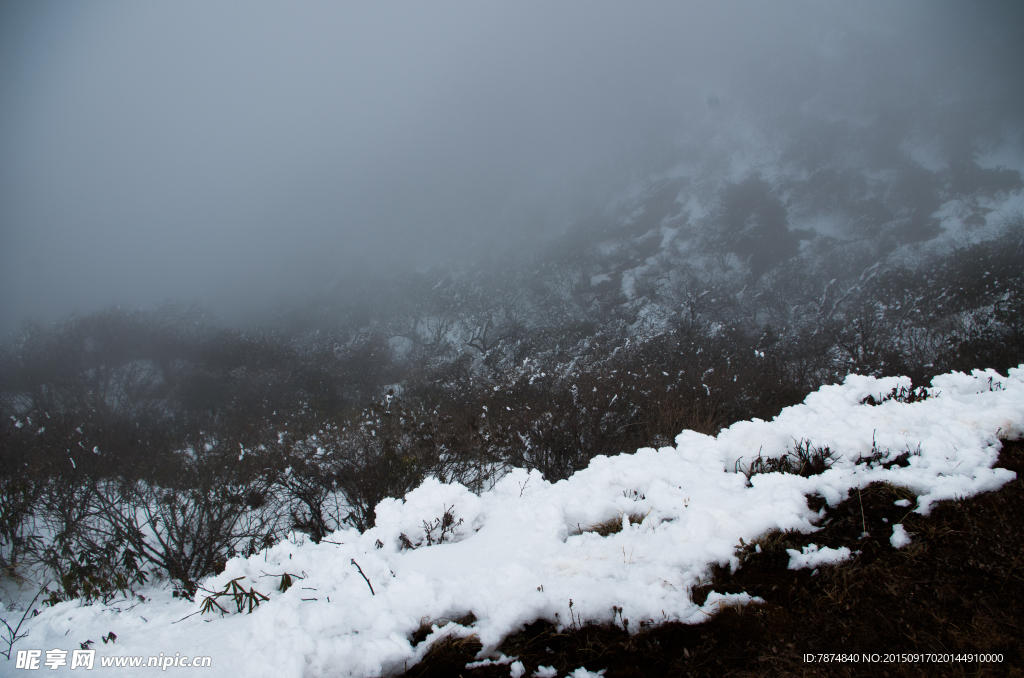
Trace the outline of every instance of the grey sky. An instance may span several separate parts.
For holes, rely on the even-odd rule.
[[[801,102],[844,110],[864,104],[864,87],[878,86],[877,97],[899,97],[915,77],[943,94],[940,74],[961,67],[946,84],[959,88],[969,74],[1021,53],[987,34],[1019,16],[937,3],[480,3],[354,3],[99,2],[6,2],[0,10],[0,332],[12,329],[28,314],[48,319],[113,303],[148,304],[167,298],[206,300],[226,310],[269,302],[361,257],[372,267],[421,266],[483,243],[529,239],[571,221],[580,209],[671,163],[679,141],[708,123],[708,96],[720,95],[767,119]],[[874,54],[855,51],[869,42],[881,46]]]

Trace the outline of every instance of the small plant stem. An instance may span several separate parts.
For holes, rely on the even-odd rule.
[[[370,581],[363,572],[357,562],[353,559],[351,559],[351,563],[356,566],[359,573],[364,579],[368,585],[371,591],[371,595],[375,595],[372,585]]]
[[[19,631],[28,615],[31,611],[34,604],[43,591],[48,586],[49,582],[46,583],[39,590],[26,608],[17,626],[12,629],[6,620],[2,620],[8,632],[9,638],[7,639],[8,647],[5,651],[0,651],[9,662],[12,649],[15,642],[24,637],[28,633],[19,635]]]
[[[858,487],[858,498],[861,509],[862,515],[862,536],[867,534],[866,526],[866,522],[863,505],[861,493],[861,489],[862,488]]]

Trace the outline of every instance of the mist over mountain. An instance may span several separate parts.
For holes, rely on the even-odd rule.
[[[428,7],[281,7],[268,4],[54,5],[7,3],[2,10],[0,80],[0,328],[10,333],[28,316],[47,321],[116,304],[133,309],[171,300],[206,303],[227,321],[249,323],[362,274],[387,275],[536,255],[571,233],[572,242],[594,244],[611,231],[667,229],[660,247],[712,249],[756,278],[798,255],[828,250],[831,243],[864,240],[879,254],[941,238],[981,238],[990,222],[1019,208],[1022,170],[1020,9],[1011,4],[891,3],[808,3],[619,6],[607,4],[484,6],[458,2]],[[595,271],[620,285],[621,271]]]

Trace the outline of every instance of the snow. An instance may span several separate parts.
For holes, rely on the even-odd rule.
[[[893,548],[899,549],[907,545],[911,542],[911,537],[906,531],[902,524],[897,524],[893,526],[893,532],[890,538],[890,542]]]
[[[465,667],[467,669],[471,669],[494,665],[505,665],[510,664],[518,658],[516,657],[506,657],[503,653],[496,659],[490,659],[490,658],[478,661],[467,663]]]
[[[850,549],[846,547],[835,549],[828,547],[820,547],[815,544],[809,544],[800,551],[793,549],[786,549],[790,557],[788,568],[792,570],[803,569],[815,569],[822,565],[834,564],[848,560],[852,557]]]
[[[583,667],[581,667],[568,674],[567,678],[600,678],[605,675],[605,670],[603,669],[596,672],[591,672]]]
[[[1002,438],[1019,438],[1024,428],[1024,365],[1003,376],[991,371],[937,376],[927,400],[911,404],[889,401],[873,407],[860,401],[910,384],[909,378],[849,376],[842,385],[825,386],[771,421],[740,421],[714,437],[686,430],[676,437],[675,445],[612,458],[600,456],[568,479],[551,484],[536,471],[514,470],[479,497],[460,485],[429,479],[403,499],[388,499],[377,505],[377,526],[364,533],[342,529],[316,545],[297,534],[253,556],[229,560],[224,572],[203,582],[205,591],[223,591],[232,578],[270,597],[251,614],[201,615],[202,590],[193,602],[172,598],[168,586],[145,589],[146,600],[84,605],[76,601],[58,604],[26,622],[29,633],[14,649],[72,649],[114,630],[117,644],[98,647],[95,675],[117,675],[117,669],[99,666],[103,656],[210,655],[215,672],[249,676],[373,676],[402,670],[420,660],[434,641],[477,635],[484,647],[477,659],[491,657],[504,637],[541,618],[566,628],[590,621],[610,623],[679,621],[696,624],[723,608],[751,603],[751,595],[711,593],[700,607],[689,597],[692,586],[708,579],[712,564],[739,566],[736,547],[773,529],[814,532],[818,514],[809,508],[805,496],[817,492],[833,505],[875,480],[905,486],[918,495],[915,511],[926,515],[937,501],[995,490],[1016,476],[1010,470],[993,468]],[[802,440],[830,448],[836,455],[832,468],[811,478],[775,473],[746,476],[735,471],[757,457],[786,455]],[[871,453],[873,441],[892,456],[911,451],[907,467],[855,464]],[[819,549],[790,555],[809,567],[834,560],[845,550]],[[588,527],[620,517],[624,529],[603,538]],[[431,633],[415,647],[410,638],[423,624]],[[285,572],[296,581],[286,592],[278,590]],[[442,538],[440,522],[447,510],[453,517]],[[471,613],[477,618],[469,627],[455,622]],[[893,546],[903,532],[898,524],[893,531]],[[416,549],[402,549],[402,534]]]

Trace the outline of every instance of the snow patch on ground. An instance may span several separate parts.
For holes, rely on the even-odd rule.
[[[803,547],[801,552],[795,549],[786,549],[790,557],[788,568],[792,570],[803,569],[815,569],[822,565],[828,565],[846,561],[852,557],[850,549],[846,547],[835,549],[828,547],[820,547],[814,543]]]
[[[568,674],[567,678],[602,678],[605,673],[605,669],[602,669],[597,672],[591,672],[583,667],[581,667]]]
[[[890,542],[893,547],[899,549],[911,543],[911,537],[902,524],[897,524],[893,526],[893,532],[890,538]]]

